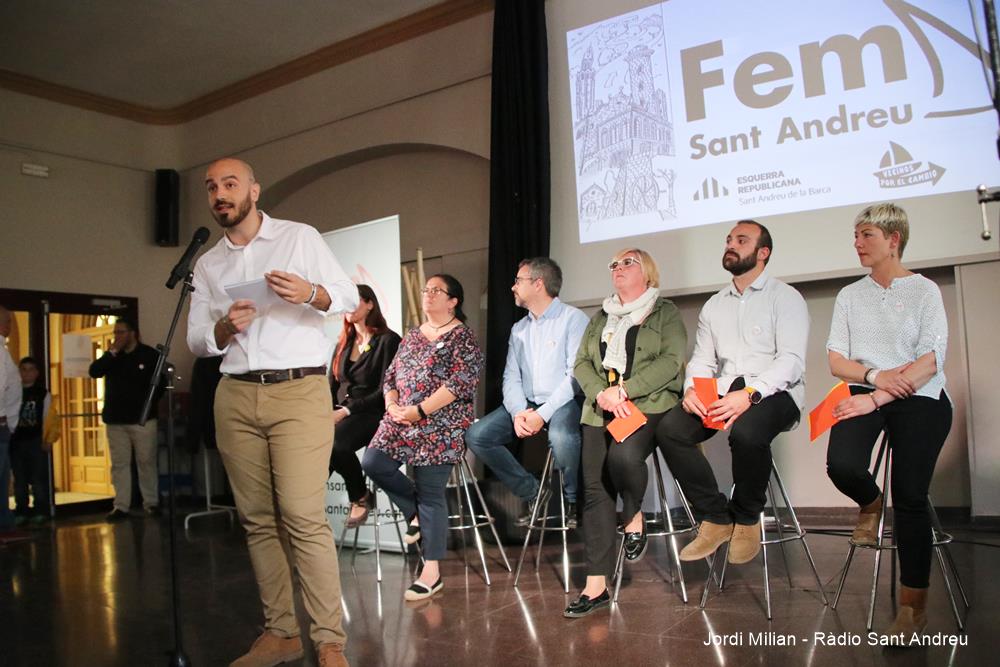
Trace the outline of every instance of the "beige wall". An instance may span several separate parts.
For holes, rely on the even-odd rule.
[[[427,269],[454,272],[465,284],[470,315],[476,325],[485,319],[477,297],[485,291],[488,184],[491,15],[484,15],[317,75],[181,127],[148,127],[0,90],[0,266],[0,282],[4,287],[115,294],[140,298],[140,324],[148,341],[156,342],[167,330],[175,296],[161,286],[182,248],[157,248],[152,241],[153,168],[170,166],[182,172],[182,243],[202,224],[220,237],[206,210],[202,181],[204,164],[217,155],[237,153],[256,166],[274,214],[312,223],[323,231],[392,213],[400,213],[403,260],[411,259],[418,245],[432,258]],[[996,483],[996,442],[1000,442],[994,397],[999,393],[995,358],[995,321],[974,320],[967,355],[960,314],[996,312],[997,265],[982,268],[962,270],[961,295],[949,269],[931,273],[942,287],[953,328],[948,363],[949,388],[957,404],[955,425],[934,481],[938,505],[969,504],[969,457],[985,466],[977,473],[982,484]],[[809,445],[803,427],[774,447],[789,490],[798,505],[845,506],[823,473],[824,441]],[[813,318],[808,377],[808,404],[814,406],[831,384],[823,350],[833,297],[846,280],[802,285]],[[678,299],[691,333],[705,294]],[[39,162],[51,166],[50,179],[33,179],[19,174],[21,161]],[[728,479],[728,455],[722,442],[710,446],[721,480]],[[190,367],[182,323],[172,355],[182,370]],[[1000,514],[995,492],[980,504],[988,513]],[[980,447],[966,454],[967,433],[974,433]],[[976,401],[965,400],[971,368]]]

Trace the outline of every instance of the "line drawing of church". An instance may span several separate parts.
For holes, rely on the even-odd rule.
[[[635,23],[622,25],[600,26],[588,35],[587,46],[575,69],[574,130],[580,222],[587,227],[602,220],[655,212],[663,219],[676,219],[676,209],[673,187],[676,174],[673,169],[654,166],[654,158],[675,155],[675,138],[667,94],[654,84],[653,55],[666,62],[662,38],[658,39],[660,50],[655,50],[641,42],[649,41],[648,34],[635,35]],[[640,25],[659,29],[659,17],[648,17]],[[621,67],[621,60],[627,66],[623,82],[614,89]],[[594,46],[607,62],[595,64]],[[599,79],[605,89],[611,88],[601,100],[598,91]]]

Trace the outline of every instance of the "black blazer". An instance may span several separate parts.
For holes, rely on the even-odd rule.
[[[345,397],[338,403],[349,409],[352,415],[360,413],[371,412],[383,413],[385,408],[382,387],[383,378],[398,349],[401,339],[397,333],[390,331],[372,337],[369,344],[371,349],[362,353],[355,363],[350,361],[350,350],[345,350],[340,360],[338,373],[342,380],[338,382],[335,376],[331,373],[331,390],[336,402],[340,388],[345,388]],[[353,345],[355,340],[353,336],[346,340],[346,345]]]

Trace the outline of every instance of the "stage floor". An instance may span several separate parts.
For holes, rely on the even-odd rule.
[[[564,595],[558,574],[559,551],[554,543],[545,547],[540,573],[528,562],[518,589],[489,546],[492,587],[484,583],[474,547],[469,550],[470,567],[465,566],[460,552],[451,552],[443,564],[445,590],[422,604],[402,602],[416,559],[390,554],[383,555],[384,582],[376,583],[374,554],[360,552],[352,569],[350,548],[340,557],[351,666],[445,666],[670,665],[980,665],[997,664],[995,627],[1000,611],[1000,533],[971,528],[955,529],[955,539],[995,545],[953,544],[953,553],[972,603],[965,635],[958,634],[936,564],[932,575],[928,630],[947,642],[954,637],[966,646],[933,646],[903,650],[869,646],[865,626],[871,578],[871,553],[857,557],[837,611],[823,606],[800,547],[794,543],[786,547],[794,588],[790,589],[779,550],[771,557],[773,621],[766,621],[760,560],[730,569],[725,592],[713,592],[704,612],[697,607],[707,570],[703,562],[685,566],[690,602],[685,605],[666,578],[667,552],[661,540],[654,540],[644,560],[629,568],[618,606],[579,620],[562,619],[561,611],[583,583],[582,544],[571,544],[572,582],[570,596]],[[101,515],[65,519],[0,546],[0,660],[3,666],[163,666],[173,643],[169,589],[168,532],[164,521],[139,517],[114,525],[103,523]],[[194,667],[226,665],[250,646],[263,620],[241,528],[228,529],[225,519],[208,518],[189,534],[178,531],[180,597],[185,648]],[[831,602],[848,544],[845,537],[811,534],[808,540]],[[894,615],[888,593],[890,567],[884,558],[874,627],[886,628]],[[827,641],[859,640],[860,646],[817,646],[816,632],[833,634]],[[743,645],[705,645],[712,632]],[[508,557],[515,568],[519,547],[509,546]],[[311,650],[299,665],[314,665]],[[796,646],[775,645],[782,641],[796,641]]]

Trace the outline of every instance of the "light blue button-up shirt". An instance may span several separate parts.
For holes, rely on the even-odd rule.
[[[512,326],[503,381],[503,406],[513,416],[527,408],[529,401],[537,405],[537,412],[547,423],[555,411],[570,401],[579,390],[573,377],[573,368],[578,348],[589,320],[583,312],[555,298],[541,316],[537,317],[530,313]]]

